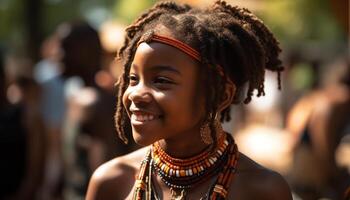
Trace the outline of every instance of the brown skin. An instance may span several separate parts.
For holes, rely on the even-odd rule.
[[[166,152],[172,156],[181,158],[193,156],[197,154],[207,147],[201,140],[199,129],[205,114],[204,104],[205,99],[198,85],[200,78],[198,74],[199,64],[186,54],[175,48],[161,43],[141,43],[136,52],[130,72],[130,83],[123,97],[123,102],[131,120],[134,140],[140,144],[146,146],[158,141]],[[87,200],[108,199],[131,199],[136,176],[139,170],[140,162],[144,159],[149,146],[127,155],[111,160],[97,169],[91,179],[86,198]],[[290,191],[286,183],[281,176],[260,166],[245,156],[241,154],[236,175],[230,188],[229,199],[292,199]],[[198,199],[206,194],[217,177],[213,177],[207,181],[188,191],[187,199]],[[222,103],[219,107],[219,112],[230,105],[236,89],[232,83],[228,83]],[[153,176],[157,192],[163,199],[169,199],[171,190],[157,177]],[[156,119],[142,123],[133,117],[132,114],[154,115]]]
[[[346,177],[337,165],[335,157],[340,140],[342,136],[341,131],[348,118],[350,111],[350,91],[345,85],[335,84],[311,92],[300,99],[292,108],[287,117],[287,125],[286,129],[290,133],[293,144],[293,148],[295,155],[295,160],[294,165],[291,171],[292,175],[291,183],[294,185],[306,185],[319,190],[324,191],[323,187],[334,191],[335,199],[339,199],[344,191],[344,181]],[[302,136],[306,128],[308,131],[311,145],[305,145],[302,140]],[[318,194],[310,192],[300,192],[299,196],[306,197],[311,195],[313,199],[318,198],[313,196]],[[306,150],[310,152],[306,158],[303,157],[302,152]],[[299,170],[300,167],[303,171]]]
[[[133,194],[133,189],[135,181],[135,177],[138,173],[141,160],[143,160],[146,154],[148,147],[146,147],[127,155],[111,160],[98,168],[92,176],[86,198],[88,200],[121,199],[131,199]],[[238,168],[230,188],[228,199],[247,200],[253,199],[280,200],[290,200],[292,199],[289,187],[281,175],[277,173],[264,168],[241,153],[238,164]],[[188,192],[188,199],[200,199],[214,182],[216,177],[214,177]],[[170,193],[169,189],[158,179],[153,176],[153,181],[156,181],[157,187],[157,193],[160,194],[159,186],[161,188],[164,196],[169,197]],[[162,198],[166,200],[170,198]]]
[[[321,159],[329,159],[324,163],[329,163],[334,161],[334,152],[337,146],[336,141],[339,133],[337,131],[349,112],[350,93],[348,89],[342,85],[336,84],[338,85],[331,85],[323,89],[314,91],[300,99],[292,108],[288,115],[287,122],[287,130],[292,134],[293,142],[297,145],[304,130],[307,126],[310,130],[310,136],[313,144],[315,154]]]

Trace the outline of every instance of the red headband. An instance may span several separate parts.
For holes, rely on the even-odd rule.
[[[200,62],[201,62],[201,60],[199,52],[188,45],[178,40],[168,37],[153,34],[150,40],[153,41],[155,41],[167,44],[176,48],[182,51],[194,59]]]
[[[152,34],[151,39],[150,37],[149,41],[154,41],[166,44],[176,48],[180,50],[194,59],[200,62],[201,62],[201,57],[199,52],[190,46],[176,39],[165,36],[161,36],[156,34]],[[224,72],[223,68],[219,65],[216,65],[216,67],[218,71],[221,76],[224,76]]]

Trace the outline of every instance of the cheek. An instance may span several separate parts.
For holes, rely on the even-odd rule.
[[[129,87],[128,87],[126,91],[124,93],[122,97],[122,99],[123,105],[126,109],[130,106],[131,102],[128,98],[129,94],[130,94]]]
[[[202,105],[201,101],[197,101],[198,97],[194,96],[193,93],[187,92],[184,93],[185,89],[181,89],[183,91],[165,95],[164,99],[161,101],[165,103],[163,103],[162,108],[164,109],[164,113],[167,114],[168,120],[173,122],[176,121],[176,123],[174,123],[176,126],[180,124],[189,123],[196,123],[202,118],[204,105]]]

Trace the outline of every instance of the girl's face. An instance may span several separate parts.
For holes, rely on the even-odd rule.
[[[199,128],[205,112],[204,105],[205,100],[199,86],[200,79],[199,72],[199,63],[181,51],[173,47],[160,43],[153,42],[149,43],[142,43],[138,46],[129,74],[129,85],[123,96],[123,102],[131,121],[133,136],[137,143],[143,145],[149,145],[160,139],[177,140],[191,140],[191,138],[199,138],[194,135],[199,135]]]

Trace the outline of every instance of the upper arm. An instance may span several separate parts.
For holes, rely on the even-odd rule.
[[[331,125],[329,124],[330,120],[329,118],[331,113],[331,105],[327,102],[322,102],[317,105],[317,109],[314,109],[314,113],[310,119],[310,127],[312,140],[313,140],[315,144],[313,147],[316,151],[316,152],[320,157],[320,158],[324,157],[328,158],[329,157],[331,153],[328,148],[330,146],[329,143],[331,138],[330,138],[328,133],[332,132],[331,131],[330,129]]]
[[[132,189],[134,183],[134,179],[132,170],[128,165],[119,164],[111,166],[111,164],[104,164],[97,169],[93,174],[90,180],[86,196],[86,200],[93,200],[116,199],[125,199],[128,195]]]
[[[100,176],[99,178],[95,173],[97,172],[95,170],[95,172],[92,176],[89,183],[87,192],[86,196],[86,200],[93,200],[102,199],[102,197],[98,196],[102,193],[100,191],[102,190],[103,180]]]
[[[299,136],[305,127],[306,122],[307,124],[308,118],[312,109],[312,103],[311,103],[313,100],[312,96],[307,96],[302,98],[295,103],[290,110],[287,115],[286,122],[286,129],[291,133],[295,135],[295,137],[299,137]]]
[[[292,196],[291,191],[288,184],[283,177],[279,174],[275,172],[270,172],[270,174],[269,176],[263,184],[262,182],[262,187],[265,189],[262,191],[265,195],[267,200],[282,200],[280,199],[287,200],[292,200]]]
[[[112,199],[111,197],[113,196],[115,197],[113,199],[119,199],[118,196],[115,196],[114,195],[110,193],[109,188],[113,186],[109,186],[112,185],[113,185],[108,179],[106,172],[102,171],[101,167],[100,169],[99,167],[93,174],[90,180],[86,196],[86,200]]]

